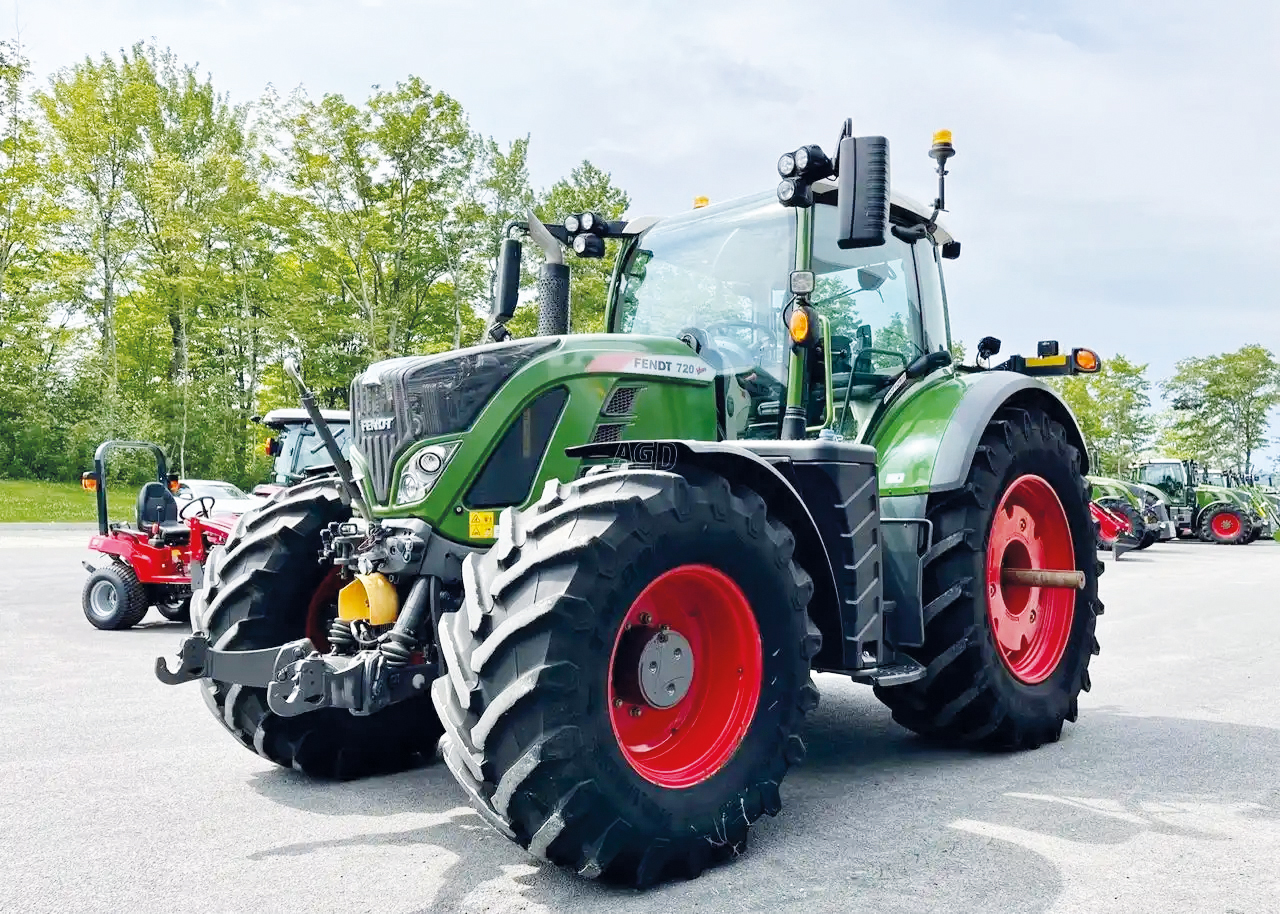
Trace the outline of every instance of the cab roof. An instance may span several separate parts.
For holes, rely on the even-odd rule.
[[[278,429],[286,425],[310,423],[311,419],[307,412],[300,408],[282,408],[270,410],[265,416],[254,418],[261,424]],[[327,422],[350,423],[350,412],[345,410],[320,409],[321,416]]]

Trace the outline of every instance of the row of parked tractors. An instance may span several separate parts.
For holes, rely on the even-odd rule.
[[[1187,538],[1223,545],[1244,545],[1262,538],[1280,538],[1280,491],[1272,474],[1246,476],[1235,473],[1206,469],[1193,460],[1157,458],[1138,463],[1127,480],[1098,476],[1087,477],[1092,487],[1091,510],[1098,529],[1098,548],[1120,552],[1145,548],[1159,541]]]
[[[484,821],[535,856],[589,877],[636,886],[692,875],[742,852],[753,823],[782,809],[781,781],[806,755],[804,720],[821,699],[812,674],[840,675],[870,687],[898,724],[931,740],[1008,752],[1054,743],[1078,716],[1098,643],[1098,530],[1140,545],[1148,533],[1228,532],[1204,482],[1185,464],[1180,490],[1144,470],[1133,484],[1089,483],[1090,453],[1075,416],[1045,379],[1100,370],[1095,352],[1048,340],[996,363],[1001,341],[984,337],[973,365],[953,361],[942,264],[960,256],[960,244],[940,223],[951,132],[934,135],[938,198],[926,206],[890,191],[888,140],[855,135],[846,121],[833,156],[810,144],[780,156],[778,189],[661,218],[608,221],[589,211],[544,224],[535,214],[505,226],[485,345],[376,362],[350,382],[350,449],[345,454],[292,359],[284,363],[332,471],[294,483],[230,524],[176,515],[163,472],[140,495],[136,528],[109,527],[100,490],[101,551],[115,546],[102,588],[181,586],[128,599],[190,602],[192,633],[154,672],[165,684],[196,683],[215,718],[248,752],[315,778],[357,778],[442,760]],[[568,256],[597,257],[618,246],[602,333],[570,333]],[[526,242],[540,249],[537,336],[512,339]],[[179,570],[144,580],[136,568],[143,556]],[[1253,536],[1254,513],[1229,514]]]

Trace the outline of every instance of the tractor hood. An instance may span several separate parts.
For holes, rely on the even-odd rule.
[[[414,441],[462,432],[469,428],[496,390],[525,363],[560,344],[555,338],[537,338],[475,347],[433,355],[402,357],[375,363],[353,380],[350,391],[353,445],[368,471],[368,482],[379,503],[387,500],[397,459]]]

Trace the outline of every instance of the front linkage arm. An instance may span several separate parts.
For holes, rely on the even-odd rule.
[[[195,632],[180,645],[178,669],[171,671],[164,657],[156,659],[156,674],[162,683],[174,685],[203,678],[266,689],[269,710],[284,718],[324,708],[343,708],[358,716],[370,715],[393,703],[424,694],[438,672],[434,663],[392,667],[380,650],[363,650],[352,656],[321,655],[307,638],[274,648],[246,651],[220,651],[209,646],[207,633]]]

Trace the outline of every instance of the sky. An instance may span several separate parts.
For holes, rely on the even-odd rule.
[[[950,163],[945,224],[963,244],[962,258],[946,265],[953,335],[972,347],[984,335],[1001,337],[1005,353],[1034,351],[1036,340],[1055,339],[1148,363],[1153,381],[1169,376],[1177,359],[1231,350],[1256,341],[1280,353],[1280,301],[1276,280],[1280,243],[1280,5],[1270,1],[978,0],[950,3],[603,0],[582,4],[503,0],[465,2],[217,0],[0,0],[0,33],[19,38],[40,82],[81,59],[150,39],[208,73],[233,102],[252,102],[267,88],[341,93],[354,100],[413,74],[460,100],[476,129],[503,142],[530,134],[533,183],[546,187],[586,157],[609,173],[633,198],[632,215],[682,212],[698,194],[721,200],[774,187],[777,155],[807,142],[833,147],[844,118],[853,117],[856,132],[890,137],[894,188],[925,202],[936,193],[928,144],[935,129],[951,128],[958,154]]]

